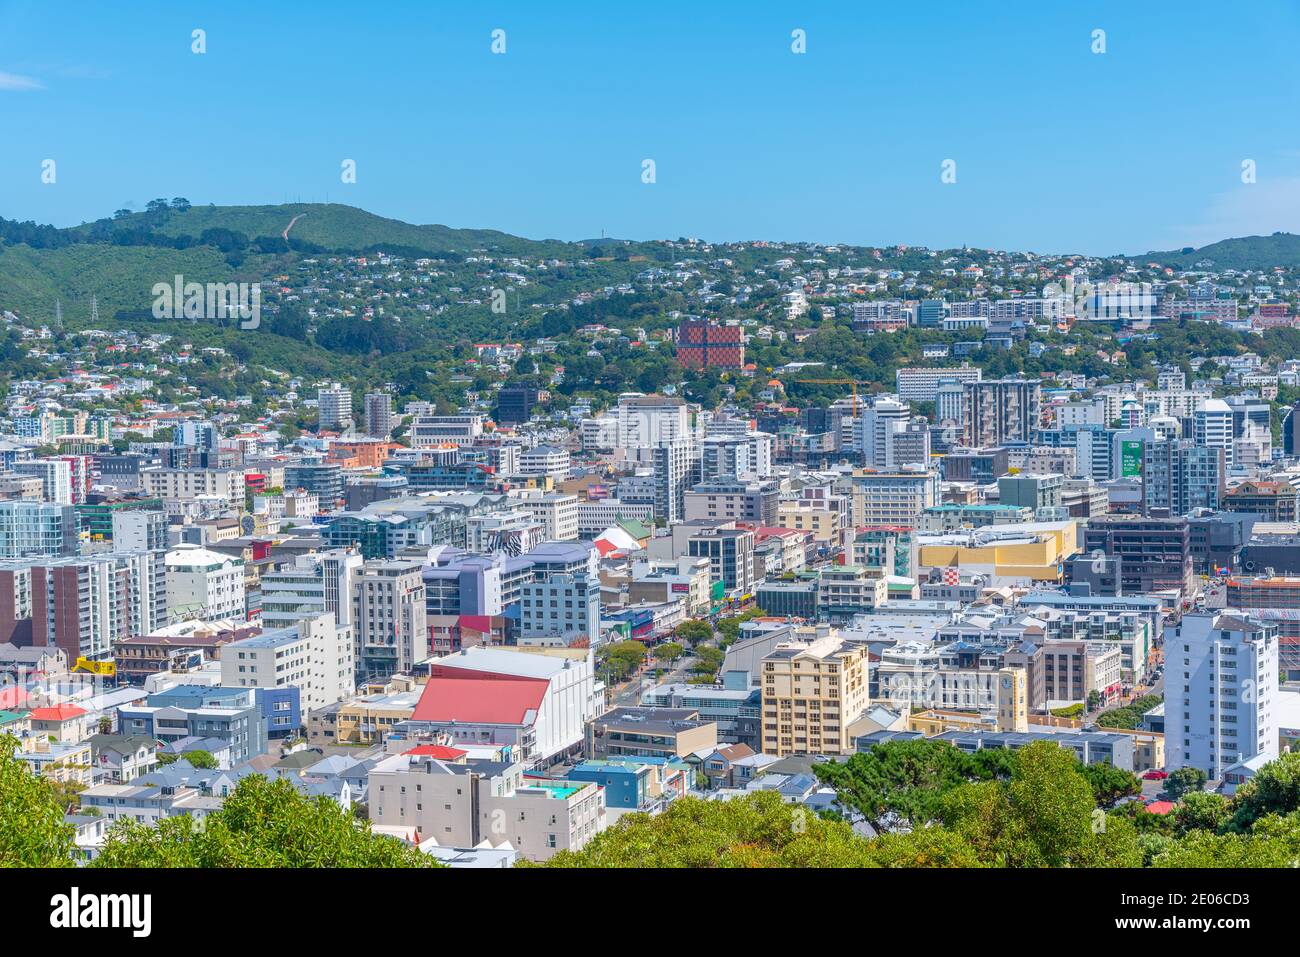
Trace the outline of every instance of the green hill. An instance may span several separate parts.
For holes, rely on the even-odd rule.
[[[1194,269],[1197,262],[1212,261],[1212,269],[1265,270],[1280,267],[1300,267],[1300,235],[1278,231],[1270,236],[1250,236],[1223,240],[1197,249],[1188,246],[1180,250],[1155,251],[1129,258],[1136,263],[1156,262],[1181,270]]]
[[[113,222],[114,227],[141,227],[171,237],[199,237],[208,229],[228,229],[252,239],[259,237],[281,237],[292,222],[289,238],[335,251],[355,252],[386,245],[434,254],[448,251],[464,254],[479,250],[507,254],[556,255],[572,254],[572,245],[556,240],[533,241],[495,230],[457,229],[441,225],[416,225],[375,215],[364,210],[340,204],[285,204],[261,206],[193,206],[187,210],[167,210],[160,216],[144,212],[135,213]],[[88,238],[96,223],[73,230]]]

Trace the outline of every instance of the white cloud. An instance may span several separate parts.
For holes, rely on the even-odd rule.
[[[0,71],[0,91],[22,91],[39,90],[44,88],[42,84],[34,78]]]
[[[1257,183],[1243,183],[1215,196],[1205,210],[1199,223],[1174,228],[1175,244],[1201,246],[1227,238],[1255,235],[1268,235],[1278,231],[1300,232],[1300,177],[1265,177],[1261,175]]]

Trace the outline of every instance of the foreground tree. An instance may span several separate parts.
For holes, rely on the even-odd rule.
[[[49,782],[34,774],[26,763],[16,757],[19,741],[10,735],[0,736],[0,867],[64,867],[73,865],[75,828],[64,820],[64,812],[54,788]]]
[[[766,791],[728,801],[711,801],[682,797],[657,817],[640,814],[625,815],[617,824],[598,835],[580,851],[563,851],[545,863],[550,867],[849,867],[870,865],[868,842],[854,835],[848,824],[821,819],[806,809],[785,803],[775,792]]]
[[[1240,787],[1235,796],[1234,814],[1231,829],[1238,831],[1250,830],[1257,820],[1267,815],[1289,815],[1300,809],[1300,752],[1289,752],[1262,767],[1255,776]]]
[[[914,827],[937,820],[947,794],[959,786],[974,780],[986,780],[1008,774],[1013,752],[993,748],[970,756],[946,742],[925,740],[909,740],[877,745],[867,752],[852,755],[845,761],[815,765],[813,769],[819,780],[836,790],[841,808],[852,817],[860,818],[880,833],[902,823]]]
[[[1205,771],[1199,768],[1185,766],[1170,773],[1165,783],[1165,790],[1171,800],[1177,801],[1186,794],[1200,791],[1204,786],[1208,778]]]
[[[248,776],[241,781],[219,810],[200,822],[188,816],[167,817],[154,826],[123,820],[113,826],[94,867],[265,867],[288,868],[315,867],[437,867],[437,861],[398,840],[373,833],[366,822],[359,822],[336,802],[326,797],[306,798],[287,781]]]
[[[1082,765],[1080,770],[1092,789],[1096,804],[1106,808],[1113,807],[1122,798],[1141,794],[1141,781],[1131,772],[1122,770],[1108,763]]]

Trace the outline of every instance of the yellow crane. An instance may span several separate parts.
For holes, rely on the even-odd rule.
[[[77,659],[71,671],[76,672],[85,672],[106,677],[113,677],[116,673],[116,667],[114,661],[100,661],[92,660],[82,656]]]

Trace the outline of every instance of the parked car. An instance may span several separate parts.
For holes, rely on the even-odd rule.
[[[1156,781],[1168,779],[1168,773],[1160,770],[1150,770],[1142,775],[1143,779]]]

